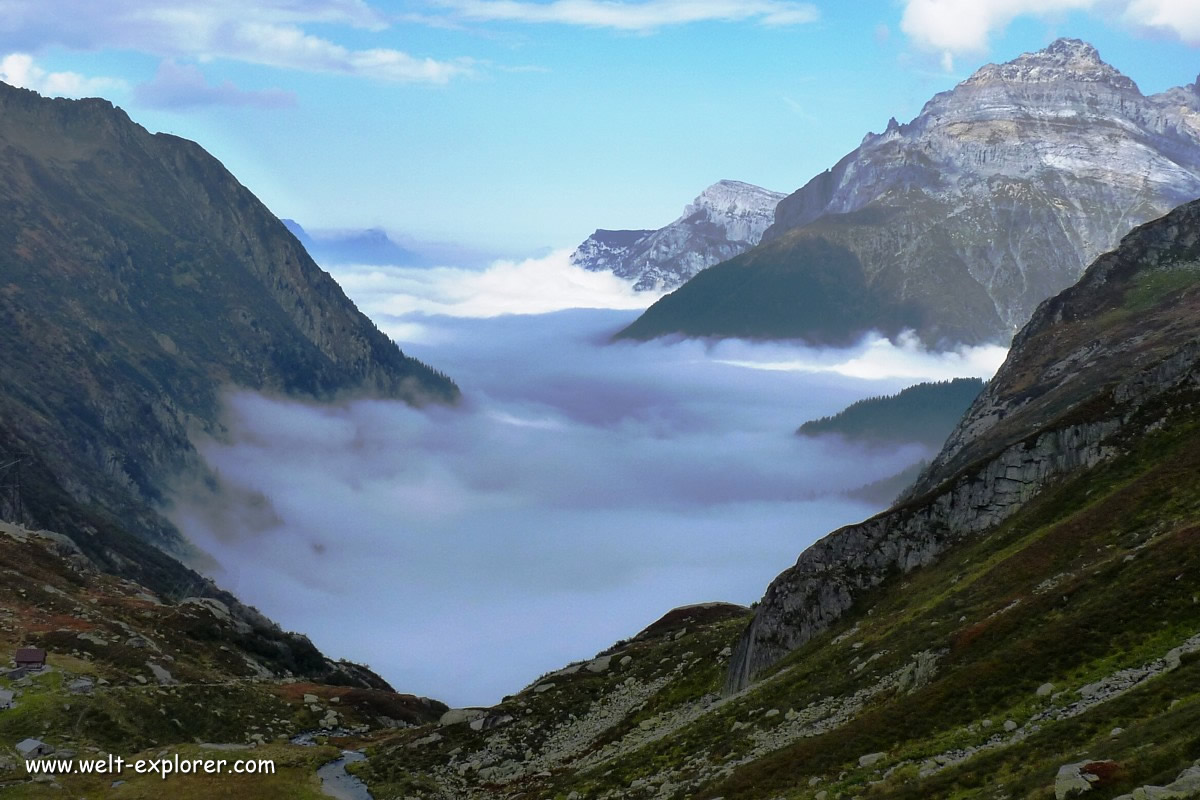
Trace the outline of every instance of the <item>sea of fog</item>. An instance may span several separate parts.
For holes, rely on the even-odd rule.
[[[179,493],[172,518],[216,563],[208,570],[219,583],[290,629],[304,631],[329,655],[369,663],[400,691],[433,696],[453,705],[492,704],[543,674],[629,637],[676,605],[718,600],[749,604],[806,546],[831,530],[881,510],[846,494],[931,455],[917,446],[873,450],[793,435],[800,422],[835,412],[862,397],[894,392],[917,381],[971,375],[990,377],[1005,354],[999,347],[930,355],[909,342],[866,341],[845,351],[817,350],[790,343],[672,341],[612,344],[609,339],[650,301],[611,276],[580,272],[559,254],[480,270],[334,267],[334,274],[361,308],[414,355],[452,376],[464,391],[462,407],[415,409],[398,402],[363,401],[320,407],[230,390],[226,404],[229,440],[196,442],[221,483],[217,493]]]

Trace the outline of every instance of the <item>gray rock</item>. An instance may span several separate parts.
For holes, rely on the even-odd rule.
[[[608,671],[613,656],[603,656],[587,663],[584,668],[589,672],[598,673]]]
[[[471,708],[461,708],[457,709],[450,709],[441,716],[438,723],[442,727],[446,727],[476,720],[485,717],[488,713],[485,709]]]
[[[1068,764],[1060,767],[1055,779],[1054,790],[1056,800],[1062,800],[1092,791],[1092,782],[1080,770],[1090,762],[1080,762],[1073,764]]]
[[[868,768],[873,766],[886,758],[887,754],[883,752],[877,752],[861,756],[858,760],[859,767]]]

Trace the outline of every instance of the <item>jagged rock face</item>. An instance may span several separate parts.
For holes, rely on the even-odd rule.
[[[1200,207],[1199,200],[1131,233],[1116,251],[1097,259],[1077,285],[1046,301],[1016,338],[1007,361],[952,434],[943,450],[900,504],[875,518],[834,532],[804,552],[795,566],[775,578],[733,654],[726,689],[737,692],[793,650],[829,628],[867,591],[895,574],[933,563],[950,545],[968,535],[985,533],[1012,515],[1054,479],[1102,462],[1119,452],[1118,438],[1138,434],[1160,423],[1173,407],[1168,399],[1200,388]]]
[[[1147,98],[1130,79],[1102,61],[1094,48],[1078,40],[1061,40],[1006,64],[986,66],[951,91],[936,95],[913,121],[903,126],[892,120],[883,134],[868,134],[858,148],[782,202],[760,248],[706,274],[710,284],[720,277],[724,286],[687,286],[632,326],[630,334],[642,339],[675,331],[696,335],[746,335],[832,341],[862,332],[858,319],[839,327],[803,318],[805,306],[798,297],[795,309],[765,314],[760,303],[799,284],[798,274],[831,305],[849,305],[856,299],[881,310],[873,326],[887,334],[910,326],[932,345],[1008,340],[1030,317],[1039,302],[1072,284],[1095,257],[1115,246],[1126,231],[1200,195],[1200,97],[1194,84]],[[861,264],[864,284],[848,294],[839,284],[827,289],[819,285],[830,265],[810,250],[814,238],[849,248]],[[736,295],[742,319],[731,319],[727,304]]]
[[[969,465],[1040,430],[1110,387],[1114,404],[1138,402],[1186,374],[1200,354],[1200,335],[1195,322],[1200,314],[1200,297],[1195,288],[1200,279],[1200,202],[1193,202],[1130,233],[1116,250],[1097,259],[1077,284],[1042,304],[1027,327],[1016,336],[1006,362],[953,431],[938,455],[907,495],[913,497],[931,491]]]
[[[188,436],[195,430],[217,431],[220,390],[231,385],[321,399],[359,391],[414,401],[454,401],[458,390],[450,380],[404,354],[355,308],[334,281],[311,260],[294,236],[214,158],[192,142],[163,134],[151,135],[105,100],[53,100],[0,84],[0,234],[8,244],[0,254],[0,349],[5,353],[4,386],[0,396],[0,454],[28,453],[27,475],[37,475],[82,507],[103,509],[131,530],[170,537],[169,528],[154,512],[168,478],[197,461]],[[24,497],[24,520],[69,526],[72,521],[53,517],[62,497],[50,502],[48,491]]]
[[[617,275],[634,281],[637,290],[659,290],[676,288],[705,268],[738,255],[758,243],[774,219],[775,208],[784,195],[741,182],[724,180],[712,185],[686,207],[680,218],[660,230],[597,231],[572,254],[572,263],[592,271],[610,271]]]

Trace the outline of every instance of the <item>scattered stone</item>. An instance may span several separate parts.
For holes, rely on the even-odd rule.
[[[777,716],[782,713],[777,709],[770,709],[764,714],[764,718],[769,718]]]
[[[1110,737],[1117,737],[1121,735],[1124,731],[1124,729],[1120,727],[1114,727],[1110,733]]]
[[[1036,696],[1041,697],[1048,697],[1055,691],[1055,684],[1047,682],[1041,685],[1036,691]]]
[[[631,656],[627,655],[620,659],[619,665],[622,667],[628,666],[633,660]]]
[[[534,693],[543,693],[548,691],[554,688],[555,684],[552,682],[548,682],[537,685],[534,689]]]
[[[1015,731],[1019,727],[1017,723],[1013,720],[1009,719],[1004,722],[1003,725],[1005,732],[1011,732]]]
[[[887,754],[883,752],[877,752],[861,756],[858,760],[859,767],[868,768],[873,766],[886,758]]]
[[[315,704],[319,702],[319,698],[315,695],[306,693],[303,697],[303,702],[307,705],[311,705]]]

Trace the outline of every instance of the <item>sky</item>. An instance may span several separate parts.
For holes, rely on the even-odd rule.
[[[889,117],[910,120],[933,93],[950,88],[983,63],[1009,59],[1064,35],[1084,38],[1149,93],[1194,81],[1200,70],[1200,3],[1190,0],[815,0],[210,0],[0,0],[0,79],[53,95],[108,97],[146,127],[195,139],[219,158],[276,213],[316,230],[379,227],[416,239],[459,244],[514,259],[576,245],[596,228],[654,228],[668,223],[706,186],[725,177],[791,192],[855,147],[867,131],[882,131]]]

